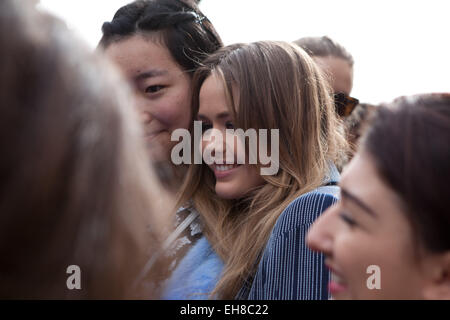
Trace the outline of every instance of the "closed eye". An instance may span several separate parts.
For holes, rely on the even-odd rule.
[[[148,93],[156,93],[165,88],[165,86],[161,85],[152,85],[154,86],[150,86],[145,89],[145,92]]]
[[[340,218],[347,224],[351,227],[357,226],[357,225],[356,221],[346,214],[347,213],[342,212],[340,213],[339,214]]]

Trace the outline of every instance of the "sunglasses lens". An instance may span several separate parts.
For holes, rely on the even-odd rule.
[[[345,99],[345,95],[341,93],[337,93],[339,94],[335,94],[334,99],[336,112],[340,117],[344,116],[345,112],[345,104],[346,106]]]
[[[342,117],[346,117],[350,115],[359,102],[359,100],[354,98],[350,97],[344,93],[338,93],[334,95],[335,105],[336,111],[338,115]]]

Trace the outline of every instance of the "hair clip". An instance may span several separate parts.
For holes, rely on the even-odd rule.
[[[193,11],[192,11],[187,12],[191,14],[195,17],[195,21],[200,24],[202,25],[203,20],[207,19],[206,18],[205,16],[200,16],[197,12]]]

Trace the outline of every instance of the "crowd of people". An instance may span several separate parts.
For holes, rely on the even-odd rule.
[[[450,93],[432,93],[400,98],[377,107],[352,97],[354,57],[343,46],[327,36],[302,38],[292,42],[264,41],[224,45],[213,25],[193,0],[137,0],[119,9],[111,21],[102,24],[103,35],[94,53],[78,42],[61,21],[36,9],[32,2],[0,1],[0,147],[4,150],[0,162],[0,298],[77,299],[224,299],[255,300],[401,299],[450,299],[450,210],[446,209],[450,176]],[[80,268],[81,286],[74,289],[68,285],[69,266]],[[190,134],[181,152],[174,137],[181,130]],[[172,160],[178,151],[184,159],[202,159],[179,164]],[[277,170],[268,174],[268,150]],[[195,134],[197,123],[201,123],[200,135]]]

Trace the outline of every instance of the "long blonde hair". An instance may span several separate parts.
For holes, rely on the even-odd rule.
[[[215,179],[211,170],[204,164],[190,166],[179,199],[180,205],[192,198],[194,207],[201,213],[204,224],[204,233],[216,251],[225,262],[223,273],[212,295],[224,299],[233,299],[246,279],[254,273],[261,253],[280,214],[295,198],[320,186],[328,173],[330,162],[336,161],[346,147],[341,124],[335,115],[331,92],[312,59],[300,47],[282,42],[271,42],[266,41],[247,44],[238,44],[223,48],[208,58],[194,76],[193,103],[193,117],[197,114],[199,106],[199,91],[205,79],[213,73],[222,80],[236,127],[244,129],[279,129],[279,172],[272,176],[262,176],[266,182],[243,199],[229,200],[220,199],[215,193]]]

